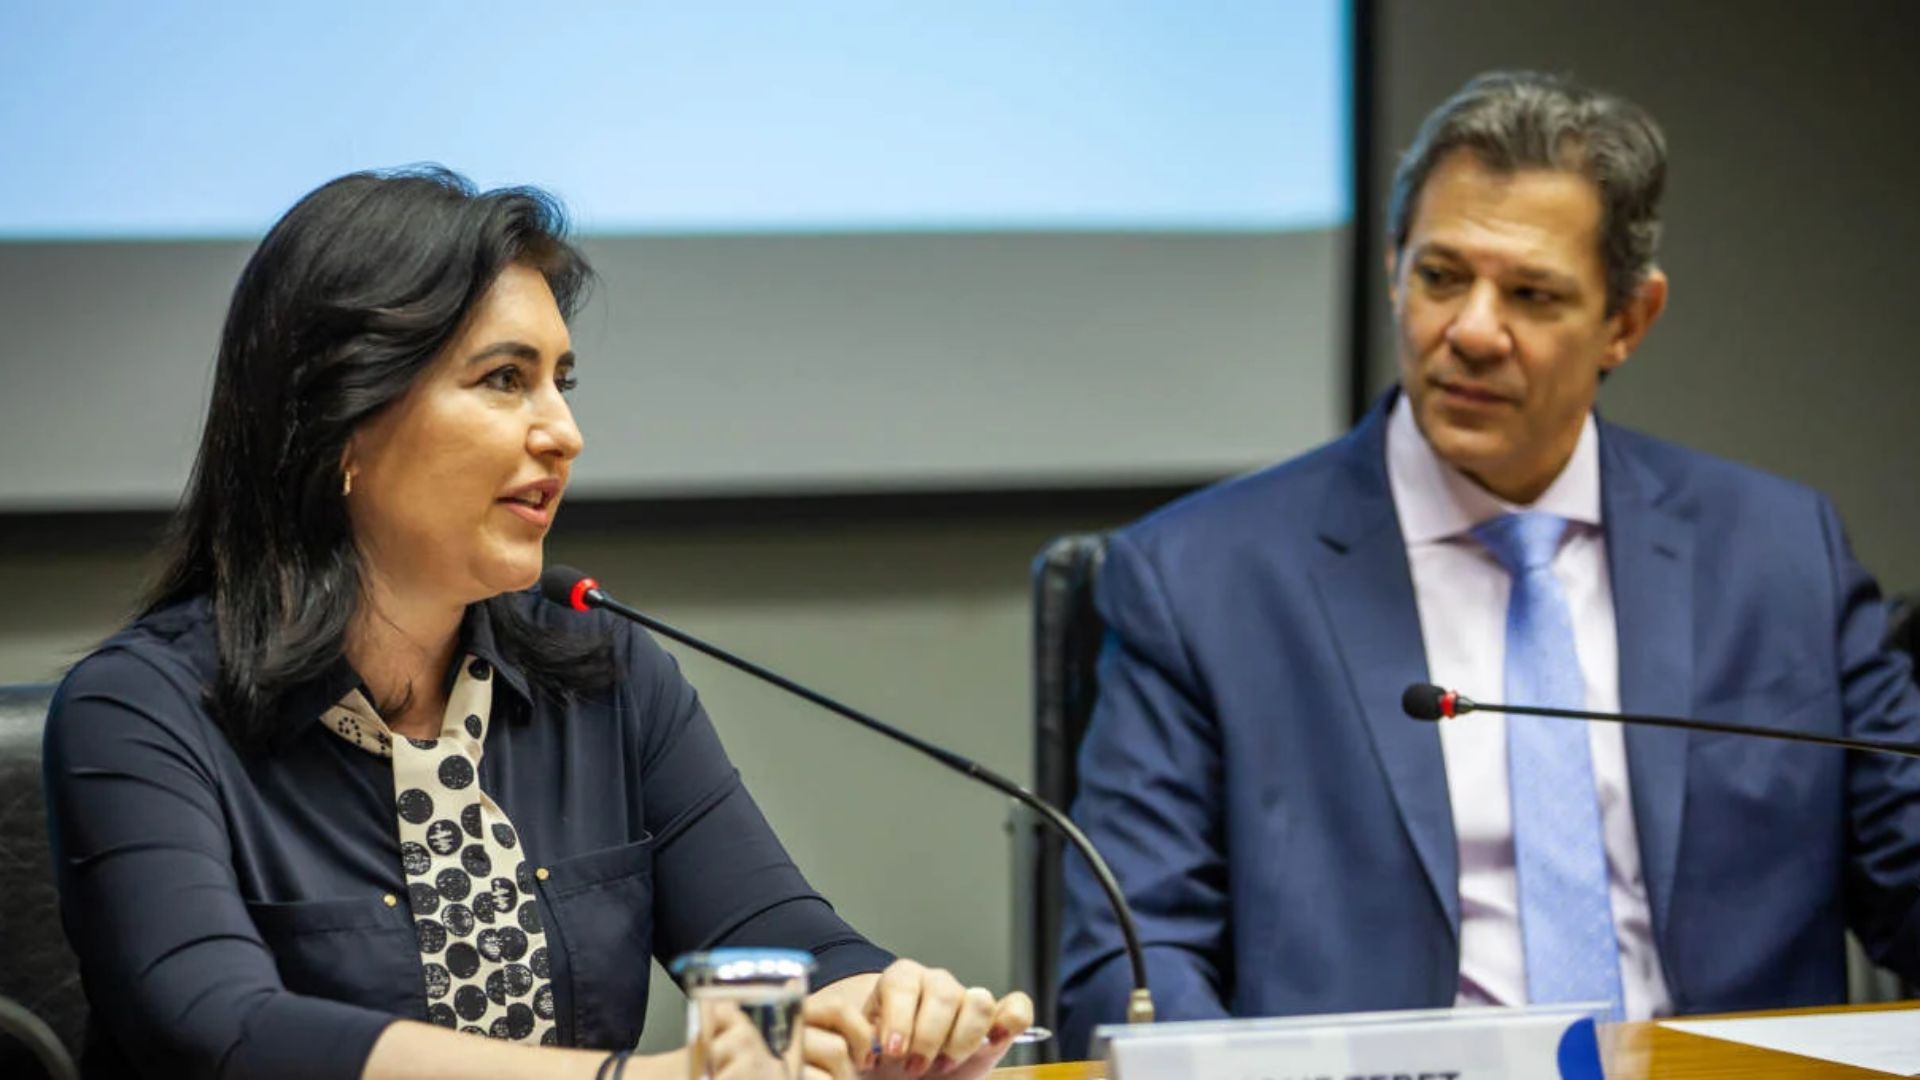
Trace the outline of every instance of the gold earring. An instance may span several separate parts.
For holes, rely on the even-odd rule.
[[[341,493],[343,497],[350,495],[353,483],[353,473],[350,469],[343,472],[343,484]]]

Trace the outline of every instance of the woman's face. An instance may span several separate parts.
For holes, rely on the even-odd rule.
[[[574,361],[569,332],[545,278],[535,270],[516,264],[501,272],[458,335],[403,396],[353,433],[342,465],[352,474],[348,506],[356,542],[374,575],[390,593],[463,605],[534,584],[542,570],[543,544],[582,441],[563,393],[571,388]]]

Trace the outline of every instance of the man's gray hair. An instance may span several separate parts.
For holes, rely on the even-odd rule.
[[[1504,172],[1538,168],[1574,171],[1594,181],[1601,202],[1600,245],[1605,270],[1608,314],[1619,311],[1652,271],[1661,231],[1659,208],[1666,172],[1666,142],[1656,122],[1636,105],[1558,76],[1524,71],[1501,71],[1478,75],[1428,117],[1396,169],[1388,209],[1388,227],[1397,257],[1403,253],[1420,193],[1435,164],[1457,149],[1471,149],[1488,168]]]

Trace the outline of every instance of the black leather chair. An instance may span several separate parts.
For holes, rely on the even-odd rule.
[[[1107,535],[1098,533],[1063,536],[1049,544],[1033,563],[1034,616],[1033,643],[1034,715],[1033,786],[1036,793],[1061,808],[1069,808],[1077,787],[1077,749],[1090,721],[1097,688],[1096,664],[1106,630],[1093,605],[1093,586],[1105,557]],[[1039,1024],[1057,1028],[1063,840],[1017,809],[1014,880],[1015,984],[1031,989]],[[1051,1061],[1051,1042],[1042,1047],[1041,1055]]]
[[[49,686],[0,687],[0,884],[0,1013],[0,1075],[11,1077],[75,1077],[73,1057],[81,1045],[87,1013],[76,964],[60,927],[51,869],[41,774],[41,737],[53,688]]]
[[[1873,965],[1854,937],[1848,934],[1849,969],[1849,998],[1856,1003],[1880,1002],[1911,999],[1915,995],[1917,987],[1906,983],[1893,973]],[[1888,647],[1903,652],[1914,660],[1915,683],[1920,684],[1920,590],[1892,596],[1888,602],[1889,623],[1885,642]]]
[[[1887,642],[1889,646],[1903,651],[1914,660],[1916,682],[1920,684],[1920,590],[1894,596],[1889,602],[1889,624]]]

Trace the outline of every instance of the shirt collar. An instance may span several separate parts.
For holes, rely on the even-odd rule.
[[[1529,506],[1514,505],[1489,492],[1438,456],[1415,422],[1410,399],[1402,392],[1393,406],[1386,435],[1386,453],[1389,484],[1405,542],[1410,546],[1443,541],[1466,533],[1479,524],[1502,515],[1525,510],[1548,512],[1578,523],[1597,527],[1602,523],[1597,423],[1589,411],[1570,460],[1541,497]]]
[[[500,676],[500,685],[504,685],[530,704],[532,695],[523,672],[503,651],[496,641],[489,602],[468,605],[459,636],[461,642],[456,648],[456,663],[464,662],[465,656],[473,656],[486,661]],[[448,677],[450,687],[458,672],[450,670]]]
[[[532,696],[523,672],[502,653],[495,636],[491,615],[486,602],[468,605],[462,620],[454,653],[454,666],[445,674],[450,687],[458,675],[459,667],[473,656],[485,661],[500,675],[496,685],[505,687],[531,705]],[[299,718],[299,722],[283,730],[290,736],[303,731],[354,689],[360,689],[370,701],[374,698],[343,652],[316,678],[296,688],[287,695],[283,707]]]

